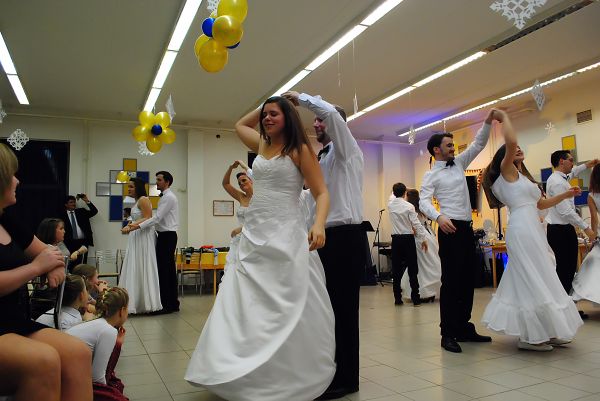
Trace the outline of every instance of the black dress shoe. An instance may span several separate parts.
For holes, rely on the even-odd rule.
[[[348,394],[358,392],[359,388],[357,386],[353,388],[344,387],[330,388],[326,390],[323,394],[314,400],[329,400],[341,398]]]
[[[587,320],[589,317],[589,315],[582,311],[578,311],[580,316],[582,320]]]
[[[461,353],[462,351],[461,347],[460,346],[454,338],[450,337],[442,337],[441,340],[441,347],[450,352],[457,353]]]
[[[421,301],[420,299],[417,299],[412,301],[414,307],[420,307],[422,302]]]
[[[435,296],[430,296],[432,297],[425,298],[421,298],[421,303],[434,303],[435,301]]]
[[[403,299],[398,299],[400,300],[395,300],[394,304],[397,305],[402,305],[405,303],[401,300]]]
[[[455,341],[462,342],[490,342],[492,341],[491,337],[487,336],[479,335],[478,333],[474,332],[467,335],[462,336],[458,336]]]

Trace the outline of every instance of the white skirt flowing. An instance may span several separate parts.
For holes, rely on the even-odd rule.
[[[587,300],[600,305],[600,245],[597,244],[585,257],[575,277],[572,285],[573,289],[572,296],[574,301]]]
[[[418,270],[419,292],[421,298],[439,297],[439,292],[441,285],[441,262],[439,256],[439,247],[435,237],[428,230],[426,236],[428,247],[427,253],[421,249],[421,244],[416,237],[415,239],[417,251]],[[401,286],[404,296],[410,299],[411,290],[408,273],[406,270],[401,280]]]

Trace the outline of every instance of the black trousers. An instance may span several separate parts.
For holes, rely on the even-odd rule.
[[[473,324],[469,322],[473,305],[474,283],[474,275],[476,264],[476,258],[475,241],[471,221],[451,220],[458,231],[452,234],[446,234],[438,228],[439,253],[442,269],[440,299],[441,335],[445,337],[457,337],[469,334],[475,330]]]
[[[411,298],[415,303],[420,301],[418,276],[418,270],[417,253],[414,235],[409,234],[403,235],[392,235],[392,265],[393,287],[394,297],[396,301],[401,301],[402,297],[401,280],[407,267],[411,289]]]
[[[556,267],[557,275],[568,295],[572,288],[572,284],[576,270],[578,254],[578,241],[575,229],[572,225],[568,224],[563,225],[559,224],[548,224],[547,229],[547,236],[548,242],[555,255],[556,261]]]
[[[366,256],[364,249],[364,244],[367,239],[365,230],[358,225],[343,225],[326,229],[326,245],[318,251],[325,271],[327,289],[329,294],[335,317],[336,352],[335,357],[337,365],[336,373],[330,387],[335,388],[344,387],[350,389],[357,388],[359,383],[359,303],[360,281],[364,269]]]
[[[175,261],[175,253],[177,242],[177,233],[174,231],[166,231],[162,232],[158,232],[158,236],[156,244],[156,252],[157,264],[160,288],[161,303],[164,311],[178,311],[179,307],[177,281],[177,275]]]

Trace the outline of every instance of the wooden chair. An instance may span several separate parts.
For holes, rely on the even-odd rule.
[[[124,255],[124,251],[120,249],[115,250],[97,250],[95,253],[96,268],[98,272],[98,278],[116,278],[116,285],[118,286]],[[101,266],[111,265],[114,266],[114,271],[101,272]]]
[[[179,289],[182,297],[184,296],[184,277],[187,275],[195,275],[195,287],[197,293],[199,284],[201,290],[203,283],[202,271],[200,262],[201,258],[201,251],[188,248],[181,248],[176,251],[176,265]]]

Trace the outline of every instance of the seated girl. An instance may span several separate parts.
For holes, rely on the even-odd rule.
[[[67,276],[65,283],[61,310],[59,318],[59,326],[60,330],[66,330],[82,322],[81,309],[87,306],[88,302],[88,294],[83,277],[71,274]],[[54,307],[39,317],[36,321],[50,327],[55,328],[54,317]]]

